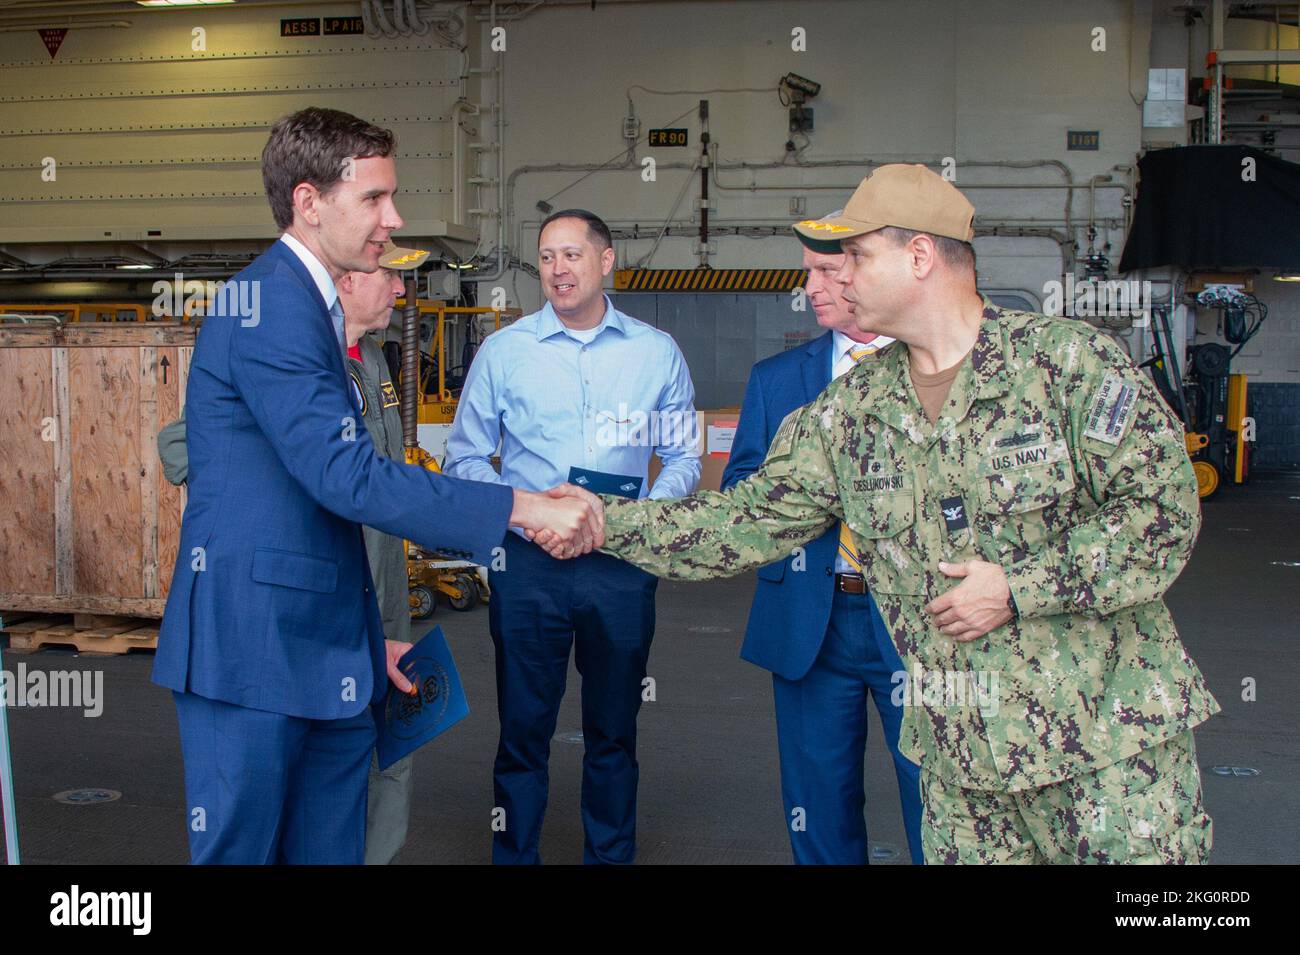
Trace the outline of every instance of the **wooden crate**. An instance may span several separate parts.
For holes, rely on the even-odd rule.
[[[162,617],[177,550],[185,494],[164,479],[156,448],[157,431],[181,412],[196,329],[191,324],[153,323],[75,323],[61,327],[0,325],[0,505],[7,515],[0,523],[0,610]]]

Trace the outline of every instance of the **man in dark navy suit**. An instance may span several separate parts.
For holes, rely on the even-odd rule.
[[[411,688],[395,666],[402,647],[386,645],[361,533],[362,523],[449,555],[487,564],[509,526],[559,533],[548,546],[564,557],[585,553],[601,542],[601,516],[584,498],[561,498],[447,477],[377,456],[347,381],[342,313],[334,283],[347,271],[375,272],[389,235],[404,224],[395,207],[395,145],[392,133],[339,111],[310,108],[276,122],[262,156],[263,178],[281,238],[223,287],[195,345],[186,401],[189,488],[177,561],[159,639],[153,680],[174,691],[186,774],[187,822],[192,861],[220,863],[361,863],[364,849],[367,772],[376,733],[368,706],[384,698],[388,678],[403,692]]]
[[[864,864],[869,862],[863,778],[869,694],[874,700],[895,765],[912,861],[921,864],[919,768],[899,753],[898,742],[902,713],[894,692],[905,670],[865,583],[851,537],[836,527],[781,562],[761,567],[741,657],[773,672],[783,797],[794,858],[798,864]],[[764,359],[752,369],[730,458],[721,483],[724,491],[758,470],[785,415],[813,400],[833,379],[887,346],[893,340],[861,332],[855,325],[851,305],[843,299],[844,285],[831,280],[845,258],[837,239],[820,239],[818,229],[836,214],[796,228],[808,274],[804,293],[825,333],[807,345]]]

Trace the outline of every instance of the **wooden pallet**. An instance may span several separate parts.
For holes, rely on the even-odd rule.
[[[42,615],[23,612],[0,612],[1,633],[8,638],[8,648],[12,651],[33,651],[46,646],[71,646],[82,652],[120,654],[136,649],[157,649],[158,621],[144,618],[87,614]]]

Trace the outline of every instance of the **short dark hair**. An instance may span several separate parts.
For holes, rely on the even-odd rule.
[[[968,268],[974,273],[976,264],[975,252],[972,244],[954,238],[890,226],[880,231],[896,246],[902,246],[918,235],[926,235],[934,242],[940,258],[947,266],[955,269]]]
[[[308,182],[324,194],[343,179],[348,158],[388,157],[394,155],[396,142],[392,131],[376,126],[346,112],[318,107],[309,107],[277,120],[262,153],[262,173],[265,189],[277,225],[282,231],[293,223],[293,191],[299,183]]]
[[[547,226],[559,218],[575,218],[584,221],[587,225],[590,239],[597,249],[612,248],[612,236],[608,226],[602,219],[590,211],[582,209],[567,209],[551,213],[543,222],[539,230],[538,241],[540,246],[541,236]]]

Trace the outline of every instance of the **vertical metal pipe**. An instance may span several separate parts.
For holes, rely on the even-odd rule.
[[[709,152],[708,154],[710,138],[708,122],[709,116],[709,100],[700,100],[699,113],[701,125],[701,167],[700,172],[701,182],[700,233],[700,266],[707,266],[709,257],[708,246]]]
[[[404,447],[409,449],[418,446],[418,413],[419,349],[418,345],[419,317],[417,296],[418,290],[415,275],[408,275],[405,280],[405,304],[402,317],[402,338],[400,411],[402,423]]]
[[[1210,138],[1210,142],[1217,145],[1223,142],[1223,64],[1215,60],[1214,65],[1214,86],[1210,88]]]
[[[1215,57],[1213,86],[1210,91],[1209,116],[1209,143],[1218,144],[1222,142],[1223,104],[1223,68],[1216,55],[1224,48],[1224,36],[1226,13],[1224,0],[1212,0],[1209,21],[1209,53]]]

